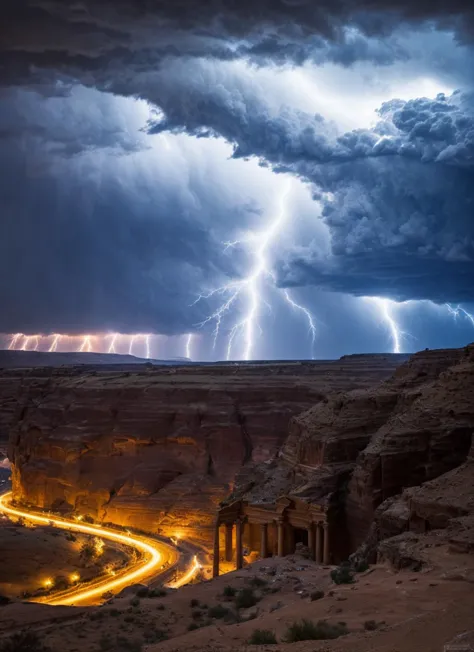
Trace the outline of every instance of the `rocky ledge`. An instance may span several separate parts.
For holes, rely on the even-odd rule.
[[[287,437],[289,420],[334,392],[366,388],[390,376],[403,360],[402,355],[347,356],[337,361],[269,364],[216,365],[177,367],[136,366],[128,368],[72,367],[5,370],[1,377],[0,388],[15,387],[3,420],[11,425],[9,456],[13,464],[13,487],[17,499],[40,507],[87,513],[102,520],[167,534],[178,533],[207,542],[218,503],[232,489],[235,478],[242,468],[253,469],[254,465],[273,458]]]
[[[343,557],[365,543],[365,554],[375,553],[378,543],[385,538],[411,531],[411,538],[421,531],[448,527],[458,532],[452,542],[469,547],[474,539],[470,520],[474,515],[472,497],[474,477],[471,443],[474,430],[474,344],[461,350],[421,351],[396,370],[391,378],[369,389],[358,389],[329,396],[304,413],[291,418],[288,437],[273,461],[255,467],[252,482],[248,482],[248,475],[240,477],[234,495],[251,504],[273,503],[282,494],[325,505],[331,512],[340,548],[336,556]]]

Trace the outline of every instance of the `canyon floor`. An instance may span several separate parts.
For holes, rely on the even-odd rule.
[[[157,598],[138,597],[139,589],[131,587],[107,604],[100,607],[79,609],[28,604],[11,604],[0,609],[0,636],[4,637],[17,628],[30,628],[38,632],[42,642],[53,651],[149,650],[155,652],[232,652],[263,649],[293,652],[316,650],[362,652],[369,650],[389,652],[440,652],[448,642],[474,642],[474,561],[473,556],[454,552],[445,545],[426,541],[429,563],[421,572],[395,571],[387,565],[377,565],[355,575],[353,584],[335,585],[330,577],[331,567],[318,565],[300,556],[267,559],[207,582],[186,587]],[[321,620],[348,628],[348,633],[335,640],[283,642],[289,625],[304,618],[315,622]],[[248,644],[256,629],[272,630],[278,642],[272,645],[261,646]],[[256,600],[255,606],[235,608],[243,589]]]

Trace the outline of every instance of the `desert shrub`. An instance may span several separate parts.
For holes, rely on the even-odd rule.
[[[258,600],[252,588],[243,588],[237,593],[235,602],[237,609],[244,608],[242,609],[249,608],[257,604]]]
[[[150,591],[148,587],[142,587],[137,590],[135,595],[139,598],[144,598],[149,596]]]
[[[94,523],[94,519],[89,515],[85,515],[83,518],[83,522],[88,524],[92,524]]]
[[[193,622],[191,622],[188,626],[188,631],[191,631],[199,629],[199,625],[197,623]]]
[[[202,614],[202,612],[198,609],[196,609],[192,611],[192,618],[196,620],[197,619],[201,618]]]
[[[54,578],[54,582],[53,582],[55,590],[64,590],[68,588],[70,584],[68,578],[63,575],[59,575]]]
[[[229,612],[227,608],[220,604],[213,606],[209,609],[208,613],[209,617],[217,619],[221,619],[225,617]]]
[[[320,599],[324,597],[324,591],[320,590],[315,590],[317,591],[313,591],[310,595],[310,599],[311,601],[315,601]]]
[[[155,588],[148,591],[148,597],[153,598],[162,597],[166,597],[167,593],[166,589],[162,588]]]
[[[117,617],[120,615],[120,611],[118,609],[114,608],[107,611],[108,615],[115,617]]]
[[[140,604],[140,599],[137,597],[135,597],[130,600],[130,605],[133,607],[138,607]]]
[[[254,645],[276,644],[277,640],[274,633],[270,630],[256,629],[252,634],[248,642],[249,644]]]
[[[342,565],[337,568],[332,570],[330,574],[331,578],[335,584],[348,584],[353,583],[354,579],[353,578],[353,573],[350,567],[345,565]]]
[[[78,539],[77,538],[72,532],[66,531],[65,536],[66,540],[73,542],[74,542]]]
[[[25,526],[26,522],[24,517],[20,516],[17,520],[16,524],[20,526]]]
[[[250,580],[250,584],[255,587],[260,588],[266,586],[268,583],[265,579],[255,576]]]
[[[41,641],[41,640],[36,632],[24,630],[16,633],[7,639],[0,642],[0,652],[48,652],[49,648],[45,647]]]
[[[158,604],[156,608],[158,609],[156,610],[165,610],[165,605],[161,603],[159,604]]]
[[[228,585],[224,587],[223,594],[226,597],[230,597],[228,598],[234,597],[236,593],[236,589],[233,587],[229,585]]]
[[[377,629],[378,625],[376,621],[374,620],[369,620],[364,622],[364,629],[367,631],[373,631]]]
[[[285,642],[292,643],[307,640],[324,640],[337,638],[348,633],[347,626],[340,624],[332,625],[324,620],[320,620],[316,623],[310,620],[304,619],[298,622],[294,622],[288,629],[285,638]]]
[[[90,561],[94,558],[96,553],[95,548],[92,541],[89,540],[84,542],[81,546],[79,555],[82,560],[86,562]]]
[[[195,599],[191,599],[190,603],[190,607],[192,608],[200,606],[199,605],[199,600],[194,598]]]
[[[354,568],[355,572],[360,573],[364,572],[369,569],[369,564],[364,560],[365,561],[360,561],[355,564]]]
[[[11,602],[11,600],[6,596],[0,594],[0,607],[3,606],[5,606]]]

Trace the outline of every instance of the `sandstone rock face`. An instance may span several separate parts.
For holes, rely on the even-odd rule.
[[[383,504],[373,542],[402,533],[411,524],[413,530],[415,518],[407,504],[390,498],[398,495],[407,487],[414,487],[440,476],[464,463],[468,455],[474,426],[474,345],[460,350],[423,351],[417,354],[395,371],[393,377],[371,388],[355,390],[326,397],[308,411],[292,418],[288,437],[274,461],[256,470],[256,481],[251,488],[242,483],[242,497],[249,503],[272,503],[283,493],[327,505],[333,510],[334,540],[347,542],[347,550],[339,550],[340,557],[354,550],[367,538],[379,505]],[[468,513],[455,509],[451,506],[445,514],[438,510],[436,518],[432,515],[427,527],[444,527],[451,517]],[[418,493],[414,492],[411,505],[416,505]]]
[[[400,356],[353,356],[334,362],[211,366],[164,368],[150,366],[125,370],[69,368],[35,370],[21,376],[16,421],[10,437],[9,456],[13,464],[13,487],[17,499],[45,508],[62,508],[90,514],[103,520],[169,534],[180,533],[207,541],[218,503],[232,488],[237,473],[242,469],[272,458],[286,439],[289,419],[318,402],[330,392],[367,387],[391,375],[401,361]]]

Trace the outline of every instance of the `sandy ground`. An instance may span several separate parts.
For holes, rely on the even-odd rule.
[[[0,594],[11,598],[21,596],[24,591],[33,592],[42,587],[46,579],[61,576],[69,577],[76,572],[83,580],[92,578],[103,572],[103,567],[109,564],[120,564],[128,558],[125,552],[117,547],[105,546],[104,551],[96,563],[85,566],[80,557],[80,547],[89,537],[77,535],[74,541],[67,539],[66,533],[55,528],[45,527],[30,528],[17,526],[8,519],[0,517]]]
[[[214,580],[168,592],[164,597],[137,598],[133,586],[105,606],[83,609],[46,607],[49,611],[37,612],[38,605],[10,605],[0,609],[0,631],[9,632],[29,621],[33,628],[38,628],[44,642],[57,652],[88,650],[139,650],[141,645],[148,652],[234,652],[246,650],[304,651],[327,650],[354,652],[378,651],[383,652],[442,652],[444,644],[467,632],[474,632],[474,557],[450,553],[447,548],[439,547],[434,551],[432,567],[420,572],[395,572],[387,566],[377,566],[357,575],[355,584],[335,586],[330,577],[330,569],[298,557],[264,560]],[[333,641],[309,641],[290,644],[281,642],[289,625],[302,618],[346,623],[349,634]],[[226,585],[238,590],[251,586],[259,599],[255,606],[239,611],[240,622],[236,622],[235,598],[223,596]],[[248,645],[247,641],[255,629],[268,629],[274,632],[278,641],[276,645],[262,646]],[[215,605],[220,605],[230,612],[224,617],[213,617]],[[310,595],[316,590],[324,591],[324,597],[312,601]],[[376,621],[376,631],[365,631],[366,621]]]

